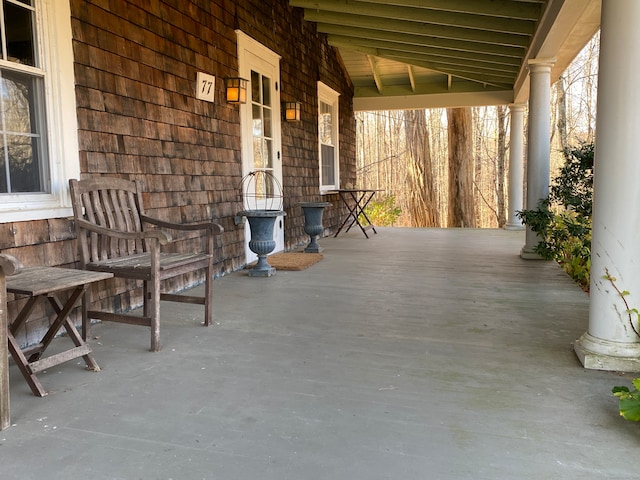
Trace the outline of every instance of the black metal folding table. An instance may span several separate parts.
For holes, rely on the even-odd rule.
[[[341,225],[333,237],[337,237],[342,231],[348,232],[354,224],[357,224],[367,239],[368,237],[367,231],[372,230],[374,234],[378,234],[374,226],[365,212],[365,209],[376,193],[381,190],[369,189],[341,189],[337,191],[342,201],[347,208],[348,212]]]

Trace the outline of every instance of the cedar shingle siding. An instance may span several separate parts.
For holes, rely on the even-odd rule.
[[[144,199],[149,214],[173,221],[188,221],[211,218],[226,228],[217,245],[217,271],[220,275],[240,268],[244,262],[243,227],[234,225],[233,217],[241,208],[236,190],[242,177],[239,108],[224,101],[224,78],[238,75],[236,28],[281,55],[281,101],[299,100],[302,104],[302,122],[282,124],[283,181],[286,249],[293,248],[307,241],[299,202],[318,200],[317,80],[340,92],[340,172],[342,184],[355,183],[355,125],[352,108],[353,89],[337,54],[311,22],[304,22],[302,9],[290,7],[287,0],[172,0],[162,1],[132,0],[71,0],[80,164],[81,176],[109,175],[141,180],[147,193]],[[74,227],[68,218],[0,224],[0,249],[21,259],[23,263],[74,266],[77,257]],[[114,279],[93,287],[94,297],[106,308],[127,309],[141,304],[141,287]],[[198,70],[216,76],[215,104],[195,99],[195,80]],[[334,207],[325,212],[325,227],[335,231],[340,211]],[[170,286],[177,291],[198,282],[201,278],[188,278]],[[199,243],[199,238],[184,238],[180,249]],[[17,341],[28,343],[28,333]],[[337,204],[336,197],[327,198]]]

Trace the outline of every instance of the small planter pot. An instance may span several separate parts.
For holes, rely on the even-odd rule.
[[[283,210],[246,210],[238,213],[239,216],[245,216],[249,223],[251,234],[251,238],[249,242],[249,247],[251,251],[258,255],[258,262],[251,270],[250,268],[248,275],[254,277],[268,277],[276,274],[276,269],[267,263],[267,255],[274,250],[276,243],[273,237],[275,221],[277,217],[287,215]]]
[[[317,240],[318,236],[323,233],[323,227],[322,220],[324,208],[332,205],[331,203],[325,202],[301,202],[299,204],[303,210],[305,221],[304,230],[310,237],[310,242],[304,250],[307,253],[320,253],[323,249],[318,245]]]

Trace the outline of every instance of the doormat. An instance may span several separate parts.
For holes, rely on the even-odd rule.
[[[287,252],[270,255],[267,258],[268,263],[277,270],[290,271],[299,271],[307,268],[323,259],[323,254],[319,253]],[[247,267],[253,267],[256,262],[254,262]]]

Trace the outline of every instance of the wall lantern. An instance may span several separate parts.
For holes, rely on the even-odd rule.
[[[300,121],[301,117],[301,102],[284,102],[285,120],[289,122]]]
[[[227,103],[240,104],[246,103],[247,99],[247,86],[248,80],[239,77],[237,78],[225,78],[226,94],[226,99]]]

